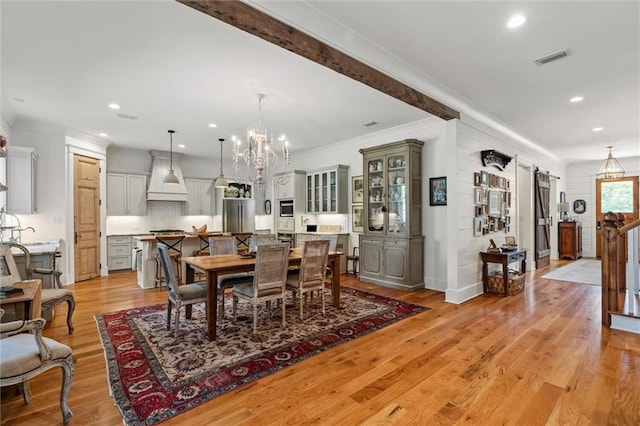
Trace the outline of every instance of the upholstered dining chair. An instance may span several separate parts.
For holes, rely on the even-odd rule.
[[[60,397],[60,404],[64,423],[68,422],[73,416],[67,402],[67,397],[73,380],[74,368],[71,349],[67,346],[56,341],[42,336],[42,330],[47,321],[42,318],[37,318],[25,321],[16,321],[0,324],[0,383],[0,387],[21,384],[25,404],[29,404],[31,395],[29,380],[39,374],[54,367],[62,367],[62,383]],[[0,318],[5,312],[0,309]]]
[[[206,302],[207,294],[206,283],[192,283],[180,285],[177,279],[175,268],[175,263],[170,256],[169,247],[162,243],[158,243],[159,256],[161,265],[166,279],[168,291],[167,316],[167,322],[166,329],[170,330],[171,314],[172,306],[175,306],[175,326],[174,337],[178,337],[179,327],[180,307],[188,305]]]
[[[330,243],[328,240],[311,240],[304,243],[300,268],[298,274],[288,274],[286,287],[294,293],[294,302],[297,297],[299,304],[300,318],[303,319],[304,294],[308,292],[318,291],[322,305],[322,314],[325,315],[324,290],[324,284],[327,271],[328,254]]]
[[[244,299],[251,302],[253,310],[253,334],[257,334],[257,313],[258,304],[275,300],[281,300],[282,320],[282,326],[284,327],[286,323],[285,316],[285,304],[286,282],[289,251],[289,243],[279,243],[275,244],[258,245],[256,254],[255,271],[252,283],[244,283],[233,285],[233,321],[236,322],[237,305],[238,299]]]
[[[57,270],[45,268],[35,268],[31,267],[31,256],[29,250],[23,245],[15,243],[7,243],[10,247],[14,247],[22,251],[25,257],[25,276],[21,279],[30,279],[34,278],[34,274],[41,276],[52,276],[52,283],[56,286],[53,288],[42,288],[41,293],[41,300],[42,310],[53,310],[58,305],[66,302],[68,306],[67,315],[68,334],[72,334],[74,329],[72,318],[75,308],[75,302],[73,290],[65,289],[61,281],[61,272]]]
[[[224,294],[226,289],[232,288],[235,284],[244,283],[249,283],[253,282],[253,275],[244,272],[240,273],[227,274],[218,276],[217,289],[218,287],[218,302],[219,306],[218,311],[218,317],[220,321],[224,318]],[[237,244],[235,236],[215,236],[209,238],[209,250],[211,255],[237,254]]]

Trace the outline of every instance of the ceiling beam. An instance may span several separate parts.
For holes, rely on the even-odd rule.
[[[294,28],[238,0],[177,0],[177,1],[233,26],[281,47],[369,86],[390,96],[445,120],[460,118],[459,112],[405,84]]]

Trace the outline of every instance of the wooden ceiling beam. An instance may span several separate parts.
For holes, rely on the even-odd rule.
[[[238,0],[176,0],[179,2],[233,26],[281,47],[369,86],[381,92],[445,120],[460,118],[459,112],[405,84],[290,26]]]

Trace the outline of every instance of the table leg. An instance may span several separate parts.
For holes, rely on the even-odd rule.
[[[488,263],[485,261],[483,261],[482,277],[483,285],[483,290],[486,294],[488,291]]]
[[[340,307],[340,258],[338,255],[332,262],[332,278],[333,276],[332,285],[333,303],[336,308]]]
[[[194,276],[194,270],[191,266],[186,264],[185,262],[181,262],[182,277],[184,277],[186,283],[193,282]],[[185,306],[185,315],[186,319],[192,319],[192,305],[190,304]]]
[[[206,304],[207,326],[208,341],[214,341],[216,338],[217,307],[217,271],[209,271],[207,275],[207,297]]]
[[[505,263],[503,263],[503,278],[504,294],[505,298],[508,294],[507,294],[509,277],[508,269],[509,271],[508,264],[508,260],[505,259]]]

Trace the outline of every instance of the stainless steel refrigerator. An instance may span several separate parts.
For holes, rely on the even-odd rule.
[[[224,232],[253,232],[255,229],[255,201],[252,199],[245,199],[241,198],[235,199],[224,198],[223,201],[223,210],[222,215]]]

